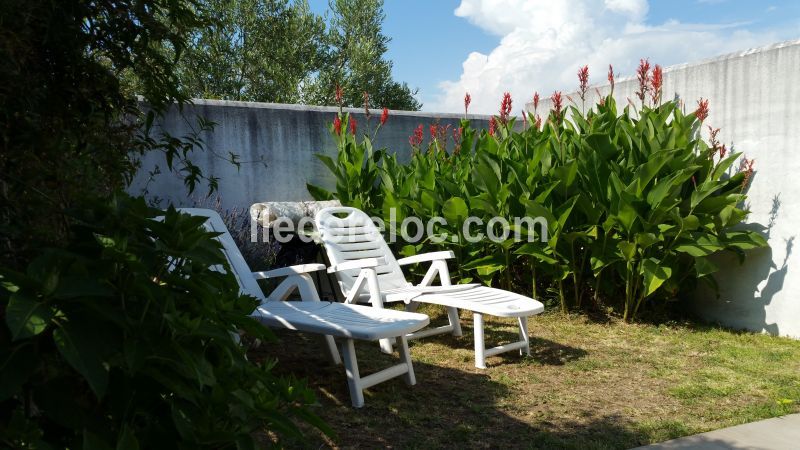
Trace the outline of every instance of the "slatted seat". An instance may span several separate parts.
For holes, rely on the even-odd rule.
[[[314,218],[317,229],[316,237],[324,246],[331,265],[327,272],[335,273],[339,287],[346,297],[346,302],[363,302],[382,309],[385,303],[402,301],[407,304],[407,310],[414,311],[420,302],[445,306],[449,320],[449,325],[424,330],[408,334],[408,338],[418,338],[449,332],[458,337],[462,334],[459,320],[458,309],[465,309],[473,312],[474,320],[476,367],[485,368],[485,357],[512,350],[530,353],[526,319],[545,310],[543,304],[534,299],[507,291],[474,284],[468,285],[452,285],[446,260],[454,257],[453,252],[447,251],[417,255],[397,260],[394,256],[372,220],[363,211],[348,207],[331,207],[320,210]],[[520,331],[520,341],[488,349],[485,348],[483,314],[517,319]],[[430,267],[420,284],[416,286],[407,281],[400,266],[430,261]],[[391,340],[385,339],[380,342],[385,353],[393,350]],[[441,285],[434,286],[433,282],[438,277]]]

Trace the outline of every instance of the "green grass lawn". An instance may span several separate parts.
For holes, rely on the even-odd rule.
[[[482,448],[627,448],[800,411],[800,341],[686,323],[662,325],[594,322],[584,317],[548,313],[529,319],[532,357],[519,357],[515,352],[490,358],[484,371],[473,366],[471,315],[462,311],[463,338],[442,335],[412,342],[411,348],[418,384],[409,388],[398,378],[366,390],[366,406],[360,410],[351,407],[343,368],[326,364],[317,341],[311,336],[280,331],[278,343],[266,344],[253,352],[253,358],[278,358],[277,372],[305,377],[316,391],[320,405],[314,409],[339,435],[331,441],[311,429],[306,447],[393,448],[467,447]],[[377,343],[356,343],[362,375],[385,367],[393,357],[379,353]],[[487,319],[487,338],[494,344],[514,340],[517,332],[511,320]],[[421,308],[438,324],[447,319],[439,308]]]

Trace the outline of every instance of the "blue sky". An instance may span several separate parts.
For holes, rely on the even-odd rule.
[[[650,0],[463,0],[429,0],[385,0],[384,33],[392,39],[387,56],[394,64],[393,77],[420,89],[419,97],[426,110],[458,111],[463,91],[471,91],[477,112],[490,112],[495,100],[506,88],[516,95],[526,95],[534,90],[569,89],[572,74],[579,65],[595,63],[597,76],[605,72],[605,62],[614,64],[619,74],[629,75],[639,57],[651,57],[663,65],[675,64],[783,40],[800,38],[800,0]],[[308,0],[316,13],[325,13],[328,4],[327,0]]]

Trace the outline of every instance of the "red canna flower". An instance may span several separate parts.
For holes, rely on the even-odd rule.
[[[662,69],[660,65],[656,64],[654,68],[650,77],[650,85],[651,95],[652,101],[654,106],[660,103],[661,98],[662,94],[663,76]]]
[[[499,119],[502,124],[506,124],[508,121],[511,113],[512,107],[512,99],[510,93],[505,92],[502,99],[501,103]]]
[[[556,91],[552,94],[551,99],[553,106],[553,114],[555,118],[557,123],[560,123],[561,119],[562,109],[562,94],[560,91]]]
[[[702,122],[707,118],[709,111],[709,99],[703,100],[702,96],[698,102],[698,107],[695,112],[696,118]]]
[[[431,124],[429,127],[430,136],[431,140],[435,140],[437,138],[438,130],[438,125],[436,124]]]
[[[721,158],[725,158],[726,155],[728,151],[725,144],[723,144],[719,151],[720,157]]]
[[[384,107],[382,113],[380,120],[380,125],[383,126],[386,122],[388,118],[389,114],[389,112],[388,108]]]
[[[350,125],[350,130],[351,134],[355,136],[357,124],[356,119],[351,117],[349,125]]]
[[[496,127],[496,120],[494,116],[492,116],[489,123],[489,129],[488,133],[490,136],[494,136],[495,135]]]
[[[333,123],[334,131],[336,135],[341,135],[341,131],[342,123],[340,117],[337,115],[334,119]]]
[[[409,138],[410,145],[414,147],[418,146],[422,143],[423,139],[423,125],[419,124],[415,129],[413,133]]]
[[[541,129],[542,122],[541,115],[540,117],[537,113],[536,118],[534,125],[534,126],[537,130]]]
[[[587,64],[579,69],[577,73],[579,81],[579,95],[583,103],[585,100],[585,95],[588,90],[589,70]]]
[[[337,83],[336,87],[335,88],[335,102],[340,106],[342,106],[343,96],[343,90],[341,86]]]
[[[615,77],[613,69],[613,67],[610,63],[609,65],[607,77],[609,83],[611,87],[611,91],[613,92],[614,87],[615,83]]]
[[[465,117],[468,113],[468,109],[471,102],[471,97],[469,93],[465,93],[464,101],[465,113]]]
[[[539,93],[537,92],[535,92],[533,98],[534,111],[535,113],[538,108],[539,100],[540,100]]]
[[[638,97],[644,106],[646,94],[649,88],[648,84],[649,78],[650,65],[648,59],[641,59],[639,66],[637,69],[636,74],[639,85],[639,90],[635,92]]]

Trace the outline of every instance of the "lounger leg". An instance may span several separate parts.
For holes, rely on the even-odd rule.
[[[474,313],[474,335],[475,357],[475,366],[478,368],[485,369],[485,353],[484,330],[484,319],[482,313]]]
[[[404,379],[407,385],[412,386],[416,384],[415,376],[407,340],[405,336],[401,336],[397,338],[399,342],[398,348],[400,355],[402,361],[406,364],[407,368],[407,372],[404,376]]]
[[[342,363],[335,341],[333,337],[328,335],[322,335],[321,338],[323,346],[323,350],[327,358],[331,363],[335,365],[339,365]]]
[[[352,404],[355,408],[360,408],[364,406],[364,397],[357,362],[353,339],[347,339],[343,342],[342,349],[344,358],[344,362]]]
[[[531,355],[530,350],[530,345],[529,340],[527,323],[528,317],[524,316],[518,318],[520,330],[520,340],[525,342],[525,347],[520,349],[520,355],[523,355],[523,350],[525,355],[529,356]]]
[[[447,312],[450,325],[453,326],[452,335],[458,337],[462,336],[462,332],[460,324],[458,309],[454,307],[447,307]]]
[[[380,339],[379,343],[380,345],[381,351],[386,354],[392,354],[394,350],[393,349],[393,345],[391,340],[387,338],[383,339]]]

